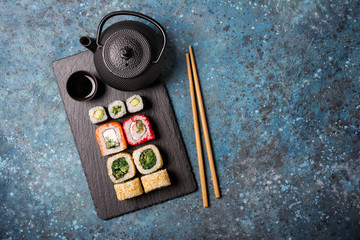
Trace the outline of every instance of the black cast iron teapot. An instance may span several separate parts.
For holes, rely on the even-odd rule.
[[[94,63],[97,71],[101,79],[107,84],[119,90],[128,91],[138,90],[150,86],[159,76],[163,62],[163,55],[167,42],[165,30],[157,21],[143,14],[130,11],[115,11],[105,16],[101,21],[98,27],[96,39],[85,37],[80,37],[80,43],[94,53]],[[118,15],[127,15],[139,17],[148,21],[157,27],[161,31],[161,36],[153,29],[145,24],[137,21],[121,21],[111,25],[102,32],[102,29],[106,21],[112,17]]]

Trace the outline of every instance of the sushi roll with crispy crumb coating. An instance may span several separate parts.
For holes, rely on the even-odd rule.
[[[140,182],[139,178],[134,178],[136,179],[133,179],[123,183],[115,184],[114,187],[116,194],[117,197],[119,201],[132,198],[140,195],[143,194],[143,189]]]
[[[141,177],[141,182],[143,186],[145,193],[147,193],[156,189],[157,189],[172,185],[170,180],[166,169],[164,169],[151,174],[147,175]]]

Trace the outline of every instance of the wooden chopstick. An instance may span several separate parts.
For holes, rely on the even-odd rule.
[[[215,167],[212,152],[209,134],[208,131],[207,122],[204,108],[203,103],[202,96],[199,83],[195,60],[194,58],[193,51],[191,46],[189,46],[190,57],[191,61],[192,68],[192,72],[194,80],[196,94],[198,106],[200,114],[204,137],[207,153],[210,169],[213,185],[215,195],[216,199],[220,197],[220,193],[217,179]]]
[[[197,152],[198,161],[200,178],[203,203],[203,207],[208,207],[208,199],[207,194],[206,181],[204,167],[202,151],[200,134],[198,118],[197,113],[196,101],[195,97],[193,80],[192,75],[189,54],[186,54],[187,66],[188,72],[189,84],[191,100],[193,117],[195,136]]]

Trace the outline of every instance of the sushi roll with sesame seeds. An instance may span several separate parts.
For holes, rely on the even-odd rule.
[[[157,189],[172,185],[168,174],[166,169],[163,169],[148,175],[142,176],[141,178],[141,182],[144,189],[145,193],[147,193],[156,189]]]
[[[135,179],[130,180],[123,183],[115,184],[114,187],[117,198],[120,201],[127,199],[129,199],[140,195],[143,194],[143,189],[140,181],[139,178],[135,178]]]

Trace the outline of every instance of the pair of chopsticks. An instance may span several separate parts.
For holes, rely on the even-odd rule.
[[[200,136],[200,131],[199,127],[197,111],[195,95],[194,90],[194,84],[195,87],[197,102],[200,114],[204,137],[207,153],[210,169],[213,186],[216,199],[220,197],[220,193],[218,185],[212,152],[206,117],[200,87],[199,81],[197,73],[195,59],[194,60],[193,50],[191,46],[189,46],[189,53],[191,54],[186,54],[187,65],[189,81],[190,94],[191,98],[194,127],[196,144],[198,161],[200,178],[201,183],[201,187],[203,202],[203,207],[208,207],[208,201],[206,183],[204,165],[202,152],[202,148]]]

